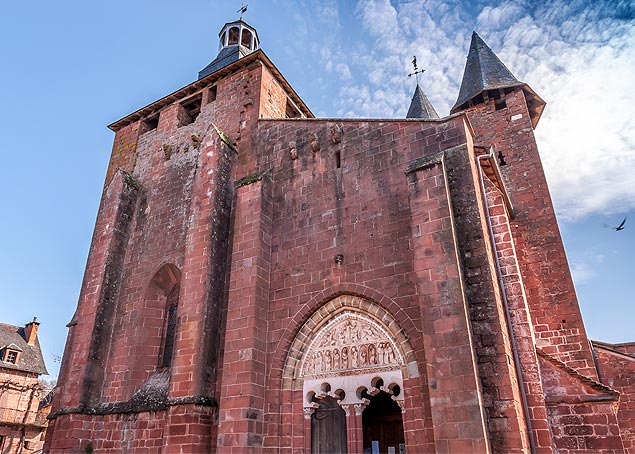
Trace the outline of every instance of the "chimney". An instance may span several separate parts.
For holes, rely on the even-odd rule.
[[[40,323],[38,322],[36,317],[34,317],[32,322],[29,323],[25,325],[25,336],[26,340],[29,345],[34,345],[37,336],[38,328]]]

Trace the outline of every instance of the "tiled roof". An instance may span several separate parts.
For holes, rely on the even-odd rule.
[[[198,79],[201,79],[206,76],[213,73],[222,68],[253,52],[249,49],[241,45],[233,45],[225,47],[221,50],[216,58],[212,62],[199,72]]]
[[[41,374],[48,374],[44,361],[38,339],[36,338],[34,345],[29,345],[25,339],[25,328],[7,324],[0,323],[0,348],[3,348],[15,345],[20,353],[16,364],[0,361],[0,368],[6,369],[10,369]]]
[[[581,383],[589,386],[596,391],[609,394],[615,397],[619,398],[620,393],[614,389],[589,377],[583,375],[553,356],[548,354],[539,348],[536,348],[537,355],[549,361],[553,365]]]

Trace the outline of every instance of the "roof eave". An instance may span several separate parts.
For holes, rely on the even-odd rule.
[[[532,126],[535,130],[545,108],[547,103],[527,84],[523,84],[523,89],[525,93],[527,101],[528,108],[532,122]]]
[[[165,106],[185,97],[237,70],[247,66],[255,62],[260,61],[270,70],[289,94],[294,103],[300,108],[303,114],[310,118],[315,116],[308,107],[276,67],[261,49],[257,50],[218,70],[181,88],[138,110],[108,125],[108,128],[115,132],[127,125],[133,122],[149,116]]]
[[[527,84],[523,82],[519,82],[518,84],[510,84],[508,85],[484,88],[463,100],[458,100],[449,112],[452,114],[456,113],[468,107],[469,102],[476,97],[490,90],[513,88],[517,87],[522,89],[526,96],[529,111],[533,128],[535,129],[541,117],[547,103]]]
[[[522,82],[516,83],[503,85],[489,86],[484,86],[478,90],[474,92],[468,96],[465,96],[455,102],[454,106],[450,109],[450,113],[455,113],[455,112],[464,108],[466,103],[485,92],[492,90],[511,88],[518,87],[524,87],[526,84]]]

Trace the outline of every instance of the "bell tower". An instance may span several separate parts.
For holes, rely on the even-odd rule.
[[[199,79],[200,79],[250,54],[258,49],[260,42],[256,30],[241,19],[237,21],[226,23],[221,30],[219,34],[219,52],[216,58],[212,62],[199,72]]]

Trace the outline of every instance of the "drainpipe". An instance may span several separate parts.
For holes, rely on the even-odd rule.
[[[505,317],[512,348],[517,380],[518,380],[521,397],[521,402],[527,430],[531,453],[535,453],[536,449],[534,437],[524,383],[522,375],[520,359],[518,353],[517,342],[511,324],[511,318],[507,294],[498,254],[492,223],[489,212],[489,205],[486,193],[483,173],[481,165],[481,161],[487,159],[494,159],[494,147],[490,146],[489,148],[475,145],[474,148],[488,150],[488,154],[481,155],[477,157],[478,170],[480,179],[479,179],[485,207],[485,213],[494,256],[498,281],[503,301]]]

